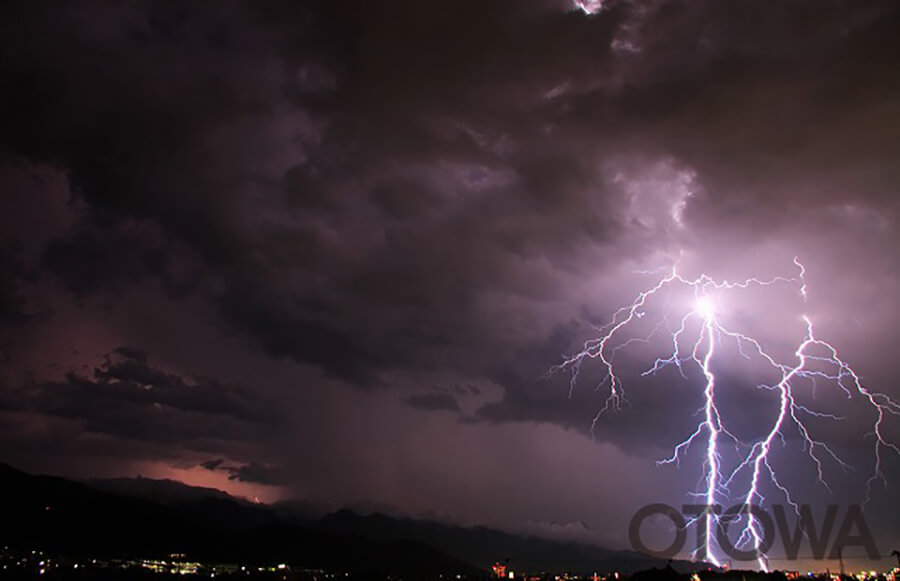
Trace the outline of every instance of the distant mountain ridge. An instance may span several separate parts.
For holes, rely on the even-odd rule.
[[[274,564],[281,562],[300,566],[352,572],[388,572],[418,574],[452,573],[479,576],[481,571],[469,564],[452,558],[425,544],[412,541],[380,542],[358,536],[330,533],[287,522],[272,513],[265,524],[248,524],[246,518],[235,519],[212,515],[204,508],[209,500],[232,515],[244,510],[258,508],[244,506],[232,499],[201,497],[194,505],[192,501],[163,503],[131,495],[118,494],[59,477],[31,475],[0,463],[0,486],[6,493],[7,500],[0,523],[0,540],[3,544],[27,550],[39,549],[57,554],[75,556],[163,558],[172,553],[184,553],[190,558],[209,562]]]
[[[196,487],[175,481],[141,478],[93,479],[81,483],[51,476],[32,476],[0,463],[0,484],[18,499],[0,526],[0,539],[36,543],[82,552],[101,550],[108,553],[151,553],[183,552],[209,558],[275,559],[327,566],[344,566],[359,569],[386,568],[397,571],[410,570],[484,572],[495,562],[509,558],[514,570],[536,571],[625,572],[661,566],[664,562],[630,551],[617,551],[582,543],[521,536],[479,526],[470,528],[376,513],[365,515],[346,509],[314,518],[299,500],[260,506],[217,489]]]
[[[148,500],[221,525],[242,528],[275,524],[281,519],[267,507],[239,498],[234,497],[219,489],[193,486],[174,480],[138,477],[132,478],[94,479],[83,481],[89,486],[98,490],[115,494],[120,496]]]
[[[633,571],[666,564],[659,560],[630,551],[611,550],[587,544],[520,536],[480,526],[466,528],[427,521],[396,518],[381,514],[361,515],[346,509],[325,516],[314,524],[318,529],[334,533],[353,534],[380,541],[417,540],[433,546],[452,557],[484,567],[509,557],[513,569],[532,571],[578,571],[582,572]]]
[[[82,481],[94,488],[129,496],[138,496],[168,501],[176,499],[188,499],[209,498],[228,499],[240,502],[244,500],[235,497],[220,489],[190,485],[184,483],[180,481],[168,479],[154,479],[141,476],[135,477],[126,477],[102,479],[89,479]]]
[[[176,481],[138,477],[87,481],[90,485],[105,490],[153,500],[169,505],[180,506],[189,511],[208,510],[210,518],[244,525],[289,522],[329,533],[357,536],[380,542],[421,542],[437,549],[451,557],[485,569],[498,560],[509,558],[515,567],[531,571],[566,569],[584,571],[635,570],[661,564],[659,560],[645,557],[634,552],[611,550],[583,543],[548,540],[538,537],[516,535],[480,526],[466,528],[432,521],[390,516],[382,513],[362,514],[351,509],[342,509],[317,518],[290,510],[291,501],[284,501],[267,506],[256,505],[233,497],[218,489],[195,487]],[[240,506],[229,506],[228,500]]]

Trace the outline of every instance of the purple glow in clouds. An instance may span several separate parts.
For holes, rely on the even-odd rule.
[[[841,420],[839,416],[815,410],[799,401],[798,385],[824,380],[836,386],[848,400],[860,399],[873,411],[874,463],[867,485],[867,499],[872,483],[885,478],[882,468],[882,453],[886,448],[900,454],[900,448],[885,437],[883,428],[887,415],[900,415],[900,406],[886,395],[870,391],[862,382],[858,374],[841,358],[833,345],[816,337],[812,320],[802,313],[806,332],[793,354],[797,359],[792,362],[781,362],[765,348],[762,340],[725,326],[720,315],[719,297],[735,290],[784,284],[794,285],[804,304],[808,295],[803,264],[794,258],[798,273],[792,277],[779,276],[768,279],[749,278],[741,282],[719,281],[705,274],[693,279],[679,273],[677,264],[651,288],[640,293],[632,303],[617,310],[599,337],[586,341],[581,351],[553,368],[550,372],[570,370],[572,374],[570,396],[586,359],[599,359],[607,370],[601,385],[609,384],[609,397],[593,420],[592,429],[606,410],[619,410],[626,401],[621,378],[614,369],[614,357],[617,352],[637,342],[648,343],[657,335],[668,336],[671,349],[665,357],[657,358],[644,375],[653,375],[672,365],[686,381],[688,366],[696,366],[703,374],[703,406],[698,412],[701,418],[693,432],[675,446],[672,455],[658,462],[662,464],[679,463],[691,446],[702,441],[704,448],[701,490],[691,494],[708,506],[730,506],[736,500],[748,510],[739,517],[742,524],[736,547],[756,551],[760,568],[768,570],[767,557],[761,550],[763,537],[759,522],[748,509],[752,505],[764,505],[765,499],[761,486],[767,480],[799,514],[799,509],[787,486],[781,483],[771,460],[772,445],[778,440],[786,447],[785,430],[793,425],[802,437],[802,448],[816,467],[817,479],[826,489],[830,488],[823,473],[823,462],[832,461],[844,468],[850,468],[827,444],[814,436],[803,417]],[[774,371],[779,380],[756,387],[777,393],[779,403],[774,417],[759,418],[772,424],[763,438],[750,442],[744,441],[728,428],[719,409],[716,374],[713,368],[719,349],[727,342],[732,342],[741,356]],[[712,513],[692,519],[687,524],[705,527],[702,545],[692,554],[718,566],[722,564],[714,532],[720,524],[720,515]],[[649,336],[617,342],[627,328],[646,316],[650,307],[660,300],[662,313]],[[676,327],[670,324],[674,294],[680,291],[690,294]],[[723,441],[732,444],[736,454],[735,462],[722,448]],[[737,490],[739,477],[744,477],[742,490]]]

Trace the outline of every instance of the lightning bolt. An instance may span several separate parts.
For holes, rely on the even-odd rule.
[[[639,293],[633,302],[616,310],[609,323],[599,330],[600,336],[586,340],[581,351],[553,367],[549,372],[569,371],[571,375],[569,395],[574,391],[582,365],[588,360],[598,360],[606,371],[598,388],[608,384],[609,396],[591,424],[592,434],[602,414],[610,410],[619,410],[626,401],[622,381],[614,368],[614,355],[635,342],[647,343],[664,328],[669,332],[672,347],[667,357],[657,359],[642,375],[653,375],[672,365],[687,380],[686,365],[698,366],[704,379],[703,400],[699,422],[690,435],[676,445],[669,457],[659,460],[657,464],[678,464],[689,449],[702,440],[705,448],[700,491],[693,493],[711,507],[732,499],[739,499],[743,509],[737,522],[742,523],[735,547],[755,551],[759,568],[768,571],[767,556],[762,552],[763,533],[759,519],[749,510],[749,506],[762,506],[765,500],[761,488],[766,481],[781,493],[799,516],[799,508],[788,488],[779,481],[771,462],[771,450],[776,440],[785,441],[784,430],[794,425],[802,440],[802,449],[815,466],[818,482],[830,492],[824,473],[825,462],[833,462],[844,469],[851,469],[826,443],[814,438],[803,419],[810,417],[840,420],[839,416],[817,411],[799,403],[795,395],[796,386],[803,380],[811,382],[814,390],[817,380],[833,383],[848,400],[858,396],[873,412],[874,465],[866,484],[866,503],[876,482],[886,482],[882,467],[884,452],[890,451],[900,454],[900,448],[884,435],[884,423],[889,416],[900,416],[900,406],[886,395],[872,391],[864,385],[859,375],[841,358],[833,345],[817,337],[811,319],[804,314],[805,334],[793,354],[795,360],[784,364],[766,351],[759,340],[726,327],[718,315],[716,298],[730,290],[793,284],[803,302],[807,299],[806,269],[795,256],[796,275],[790,277],[778,276],[769,279],[749,278],[740,282],[719,281],[705,274],[690,279],[679,273],[677,263],[650,288]],[[778,395],[778,410],[767,433],[760,440],[750,443],[742,442],[725,426],[717,406],[716,377],[711,367],[718,349],[726,341],[732,341],[744,358],[751,359],[751,353],[775,372],[776,383],[757,386]],[[668,298],[665,302],[664,314],[648,337],[621,341],[619,337],[638,320],[646,316],[645,307],[658,295],[670,293],[676,286],[692,292],[693,302],[674,329],[669,325]],[[705,526],[704,542],[692,554],[721,567],[715,531],[721,524],[721,515],[711,513],[688,520],[688,525]],[[739,454],[735,469],[723,473],[723,458],[720,449],[723,441],[732,443]],[[732,489],[739,474],[745,476],[747,484],[742,493],[736,494]]]

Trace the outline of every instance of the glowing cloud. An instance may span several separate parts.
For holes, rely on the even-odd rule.
[[[596,359],[606,368],[602,385],[609,385],[609,394],[605,404],[594,418],[592,432],[604,411],[620,408],[625,400],[622,381],[613,365],[614,354],[637,341],[621,339],[626,329],[647,316],[647,310],[660,295],[664,296],[661,315],[650,336],[636,340],[647,344],[654,336],[666,331],[670,350],[666,356],[657,358],[644,375],[652,375],[673,366],[687,380],[687,366],[696,366],[703,373],[702,406],[698,414],[701,418],[690,435],[675,445],[670,457],[660,460],[658,464],[679,464],[691,446],[702,445],[704,449],[700,490],[692,494],[709,506],[736,502],[745,507],[764,504],[762,485],[767,482],[780,492],[791,506],[798,508],[788,488],[779,481],[771,460],[772,444],[777,440],[785,442],[784,430],[792,425],[801,436],[803,447],[816,469],[818,481],[830,491],[823,472],[823,462],[834,462],[843,467],[848,467],[827,444],[815,438],[805,422],[810,417],[839,420],[837,416],[817,411],[800,402],[795,387],[801,382],[827,381],[837,387],[846,398],[861,400],[873,413],[872,433],[874,437],[873,466],[867,485],[867,500],[873,482],[885,479],[882,469],[882,453],[888,449],[900,454],[900,448],[884,436],[884,423],[889,415],[900,415],[900,406],[885,395],[870,391],[861,381],[859,375],[839,356],[835,347],[816,336],[811,319],[802,314],[805,332],[793,353],[794,361],[780,362],[764,348],[760,340],[726,327],[719,312],[721,306],[713,299],[734,290],[777,285],[793,285],[803,303],[807,297],[804,266],[795,258],[796,276],[766,279],[750,278],[740,282],[718,281],[705,274],[693,279],[683,277],[675,266],[648,290],[639,293],[633,302],[617,310],[600,335],[585,342],[581,351],[553,368],[551,372],[567,370],[571,372],[570,396],[574,389],[581,367],[586,360]],[[725,344],[732,344],[745,359],[757,363],[778,379],[771,384],[757,387],[776,393],[779,403],[775,415],[760,418],[762,425],[772,425],[762,438],[752,442],[741,441],[726,425],[718,407],[717,380],[712,364]],[[767,571],[767,556],[762,553],[762,525],[746,510],[737,522],[741,524],[737,547],[757,553],[759,567]],[[700,515],[687,524],[705,527],[704,543],[692,553],[718,566],[721,562],[715,531],[721,523],[718,514]],[[675,325],[670,321],[672,292],[680,288],[694,297],[683,309]],[[722,442],[733,445],[739,458],[727,471]],[[738,476],[745,485],[738,491]]]

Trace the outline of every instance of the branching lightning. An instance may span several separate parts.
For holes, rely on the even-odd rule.
[[[832,462],[845,469],[850,467],[825,443],[815,438],[805,420],[810,417],[839,420],[838,416],[814,410],[798,402],[796,390],[801,381],[826,381],[836,386],[847,399],[860,398],[873,412],[874,465],[866,486],[867,500],[874,482],[886,480],[882,468],[884,452],[890,451],[900,454],[900,448],[886,437],[883,424],[889,415],[900,416],[900,406],[886,395],[872,391],[863,384],[859,375],[841,358],[833,345],[817,337],[811,319],[804,314],[805,334],[793,354],[796,360],[788,363],[780,362],[765,349],[761,341],[726,327],[719,316],[717,298],[731,290],[793,284],[804,303],[808,297],[804,265],[795,257],[796,275],[792,277],[752,278],[739,282],[718,281],[705,274],[693,279],[682,276],[675,265],[654,286],[638,294],[633,302],[616,310],[610,322],[600,330],[601,335],[585,342],[580,352],[566,359],[550,371],[571,371],[570,396],[574,389],[585,360],[598,360],[606,371],[600,387],[608,385],[609,395],[592,422],[592,432],[604,411],[620,409],[626,401],[622,381],[614,366],[614,354],[636,342],[647,343],[664,329],[669,333],[671,350],[664,358],[657,358],[644,375],[653,375],[668,367],[674,367],[687,380],[686,366],[697,366],[704,377],[703,405],[699,412],[700,420],[690,435],[676,445],[670,457],[660,460],[658,464],[678,464],[690,448],[702,442],[704,447],[701,487],[695,494],[709,507],[736,499],[746,508],[764,504],[762,486],[767,482],[780,492],[794,509],[799,510],[789,489],[779,481],[772,463],[771,453],[774,442],[785,440],[785,430],[792,425],[800,435],[803,450],[815,466],[819,483],[830,491],[824,472],[826,462]],[[717,402],[717,379],[712,366],[721,346],[729,340],[746,359],[757,358],[773,371],[777,381],[759,387],[776,393],[779,404],[769,430],[758,442],[741,442],[724,424]],[[646,308],[653,299],[677,287],[691,293],[693,301],[674,329],[669,323],[668,298],[663,307],[664,313],[647,338],[620,340],[625,330],[647,315]],[[748,509],[741,517],[737,546],[755,552],[761,569],[768,570],[766,556],[761,549],[763,534],[758,521]],[[720,515],[710,514],[692,520],[688,525],[705,526],[705,541],[693,554],[715,565],[721,565],[715,530],[720,524]],[[739,452],[739,460],[730,472],[723,471],[721,448],[723,441],[732,443]],[[747,484],[740,493],[733,490],[739,474]]]

